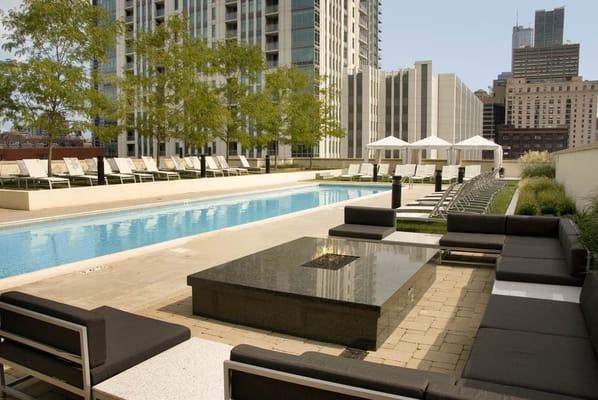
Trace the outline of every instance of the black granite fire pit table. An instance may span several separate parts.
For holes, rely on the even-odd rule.
[[[347,239],[305,237],[205,270],[188,276],[187,282],[192,288],[193,314],[258,328],[364,349],[377,349],[397,326],[435,279],[435,268],[428,263],[438,250],[431,248],[399,245]]]

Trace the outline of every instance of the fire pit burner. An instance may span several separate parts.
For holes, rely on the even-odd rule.
[[[314,268],[326,269],[333,270],[337,270],[341,268],[359,258],[358,256],[344,255],[331,253],[327,253],[310,261],[302,265],[302,266]]]

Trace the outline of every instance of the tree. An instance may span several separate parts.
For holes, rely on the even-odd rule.
[[[133,44],[138,58],[143,62],[145,68],[136,75],[129,73],[121,80],[121,103],[128,112],[128,125],[142,135],[157,139],[158,147],[168,139],[175,138],[197,147],[205,145],[218,132],[222,131],[228,120],[227,110],[223,106],[218,93],[210,84],[208,77],[214,71],[211,67],[214,55],[203,39],[191,36],[188,26],[188,19],[183,16],[173,16],[150,32],[140,33]]]
[[[229,147],[230,142],[239,142],[243,145],[249,144],[247,112],[245,108],[248,103],[244,100],[250,95],[252,87],[257,81],[259,75],[264,69],[264,61],[261,47],[245,45],[233,40],[217,43],[214,48],[215,54],[213,63],[214,71],[220,78],[218,89],[228,113],[228,121],[224,130],[216,133],[216,137],[220,138],[226,145],[226,157],[228,161]]]
[[[295,105],[291,109],[288,123],[289,125],[288,129],[290,138],[290,143],[294,146],[303,146],[311,150],[309,168],[312,169],[313,149],[322,140],[327,137],[343,137],[345,133],[335,115],[335,100],[338,96],[334,87],[318,85],[316,81],[316,83],[319,88],[316,92],[306,91],[294,94],[291,101]]]
[[[98,73],[91,67],[96,63],[105,61],[107,52],[114,44],[116,36],[122,29],[122,24],[111,19],[105,11],[86,0],[25,0],[21,6],[2,14],[1,21],[6,32],[3,49],[15,53],[17,61],[0,64],[0,87],[2,107],[0,111],[2,119],[12,122],[16,128],[38,128],[48,136],[48,174],[52,173],[51,165],[53,140],[72,132],[91,130],[109,136],[119,131],[112,126],[104,128],[94,124],[98,115],[115,113],[115,103],[107,95],[97,91],[95,86],[100,79]]]
[[[264,147],[273,142],[280,144],[289,144],[292,140],[294,125],[289,122],[296,109],[296,99],[306,93],[313,93],[313,82],[308,74],[299,70],[295,67],[281,67],[266,74],[264,87],[262,91],[253,93],[246,97],[243,102],[245,111],[261,134],[254,138],[253,144],[259,147]],[[275,153],[275,168],[277,165],[277,153]]]

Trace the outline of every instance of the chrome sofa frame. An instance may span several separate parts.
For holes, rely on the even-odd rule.
[[[224,388],[225,400],[233,400],[231,388],[231,372],[236,371],[243,372],[254,375],[308,387],[351,396],[372,400],[413,400],[413,398],[371,390],[363,388],[342,384],[275,370],[238,362],[228,360],[224,362]]]
[[[44,374],[7,359],[0,357],[0,391],[3,399],[7,394],[16,398],[24,400],[34,400],[32,397],[12,387],[31,378],[35,378],[80,396],[85,400],[92,400],[92,389],[91,384],[87,330],[85,326],[80,325],[6,303],[0,301],[0,309],[10,311],[54,325],[77,332],[79,334],[81,354],[80,356],[3,330],[0,320],[0,337],[4,340],[8,339],[15,342],[31,347],[55,357],[72,362],[81,366],[82,374],[83,388],[79,388],[54,377]],[[28,374],[7,383],[5,377],[4,364],[16,367]]]

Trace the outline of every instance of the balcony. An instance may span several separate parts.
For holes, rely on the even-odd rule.
[[[159,18],[164,17],[165,13],[165,12],[164,8],[156,8],[155,15],[156,18]]]
[[[125,3],[125,8],[130,8],[134,7],[134,0],[126,0]]]
[[[279,9],[279,5],[277,4],[269,4],[271,5],[266,5],[265,10],[265,14],[267,14],[278,13]]]
[[[130,14],[132,15],[126,15],[125,20],[126,23],[130,23],[134,22],[134,15]]]
[[[267,33],[271,33],[278,32],[278,25],[277,23],[275,24],[266,24],[265,28],[265,32]]]
[[[226,12],[225,15],[225,20],[227,21],[232,20],[236,20],[237,18],[237,11],[233,11],[231,12]]]
[[[126,69],[129,70],[133,70],[134,68],[134,62],[127,62],[126,65]]]
[[[237,30],[235,29],[233,30],[228,30],[225,32],[225,36],[227,39],[230,38],[236,38],[237,36]]]
[[[279,46],[279,42],[277,41],[275,42],[266,42],[265,46],[265,50],[267,51],[271,51],[278,50]]]

